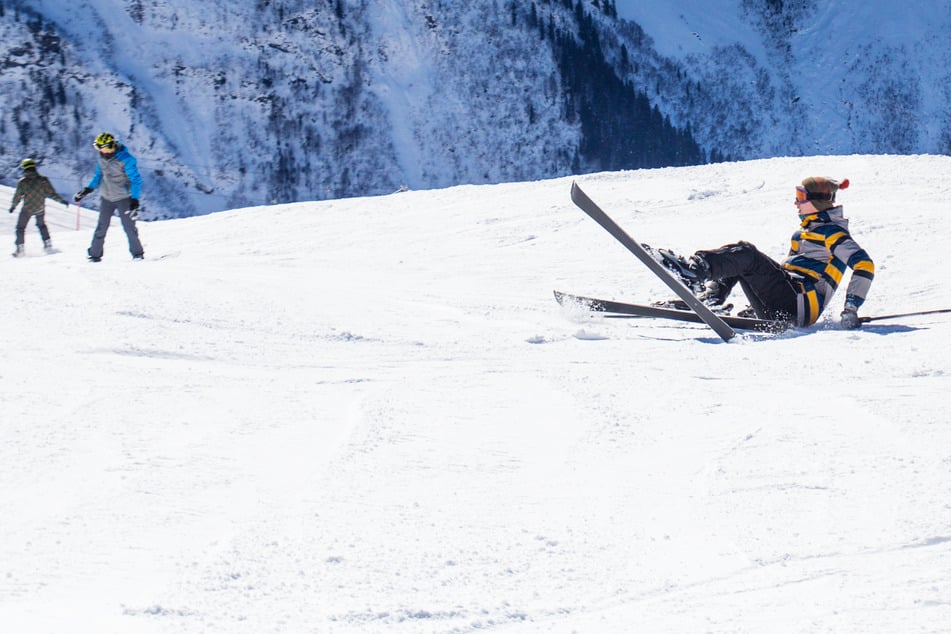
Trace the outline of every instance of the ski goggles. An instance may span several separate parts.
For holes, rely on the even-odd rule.
[[[114,149],[116,145],[115,141],[99,144],[94,144],[97,149],[101,151],[108,151]]]
[[[833,200],[833,195],[828,193],[814,192],[810,192],[801,186],[796,186],[796,203],[799,204],[809,201],[816,200]]]

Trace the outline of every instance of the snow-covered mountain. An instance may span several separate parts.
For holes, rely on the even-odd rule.
[[[702,146],[718,145],[731,155],[744,158],[837,153],[926,153],[951,154],[951,47],[947,35],[951,22],[951,1],[905,3],[882,0],[684,0],[663,3],[620,0],[618,13],[639,23],[651,37],[657,53],[681,66],[689,92],[662,99],[664,109],[690,122]]]
[[[945,37],[951,23],[951,1],[898,5],[889,1],[725,0],[640,3],[603,0],[308,0],[221,2],[209,0],[2,0],[0,8],[0,183],[13,184],[21,157],[33,155],[65,194],[84,184],[92,170],[91,138],[105,128],[119,135],[137,155],[146,178],[145,205],[151,217],[187,215],[256,204],[332,198],[473,183],[529,180],[597,170],[699,163],[722,159],[834,153],[951,153],[951,54]]]

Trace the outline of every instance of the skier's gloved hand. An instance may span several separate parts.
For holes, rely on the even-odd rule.
[[[14,211],[13,207],[12,209],[11,207],[9,210],[9,214],[10,213],[12,214]]]
[[[93,191],[93,189],[85,187],[73,196],[73,200],[78,203],[85,197]]]
[[[139,216],[138,210],[140,206],[139,199],[131,198],[129,208],[124,212],[132,221],[136,220]]]
[[[846,305],[840,316],[840,324],[843,329],[848,329],[848,330],[860,328],[862,324],[857,314],[857,307]]]

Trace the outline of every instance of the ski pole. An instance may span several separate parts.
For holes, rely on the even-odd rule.
[[[929,310],[894,314],[864,317],[860,317],[859,320],[862,323],[867,323],[873,321],[890,319],[902,317],[926,315],[943,313],[947,313],[951,312],[951,309],[937,309],[933,310]]]

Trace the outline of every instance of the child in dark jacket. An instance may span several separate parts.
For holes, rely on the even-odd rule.
[[[45,198],[51,198],[68,206],[68,202],[54,190],[48,178],[38,173],[35,159],[27,158],[20,163],[24,175],[18,182],[9,212],[12,213],[22,200],[23,204],[16,224],[14,257],[22,257],[25,252],[25,230],[30,218],[34,217],[43,241],[45,250],[49,253],[53,249],[49,230],[45,222]]]

